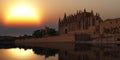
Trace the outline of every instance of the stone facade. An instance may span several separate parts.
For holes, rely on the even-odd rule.
[[[120,18],[115,18],[117,19],[108,19],[104,21],[104,22],[100,24],[100,33],[103,34],[103,33],[106,34],[120,34]]]
[[[64,16],[64,18],[63,19],[59,19],[58,26],[59,24],[59,30],[58,28],[59,32],[60,35],[65,34],[70,34],[79,33],[77,32],[82,33],[86,33],[93,34],[99,32],[98,30],[100,29],[95,27],[99,27],[99,26],[102,21],[102,20],[98,13],[94,14],[93,11],[89,12],[87,12],[84,8],[84,11],[83,12],[79,11],[76,11],[78,12],[73,15],[69,15],[68,17],[65,13]]]

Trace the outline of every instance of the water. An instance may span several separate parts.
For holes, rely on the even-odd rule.
[[[27,50],[16,48],[11,48],[9,49],[0,49],[0,60],[58,60],[58,55],[56,54],[55,56],[51,56],[47,58],[45,58],[45,55],[39,55],[34,53],[33,49],[27,49]]]
[[[47,48],[43,47],[24,47],[23,49],[23,46],[20,50],[20,48],[16,48],[2,49],[1,47],[0,52],[0,60],[120,60],[120,44],[90,44],[86,43],[88,44],[80,43],[73,44],[69,43],[71,44],[67,44],[62,47],[59,47],[60,49]]]

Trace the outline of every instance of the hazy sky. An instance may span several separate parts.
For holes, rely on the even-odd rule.
[[[27,33],[25,34],[30,33],[28,34],[33,33],[31,32],[37,29],[40,29],[41,27],[48,26],[57,28],[57,26],[58,18],[61,17],[61,19],[66,11],[67,15],[75,13],[78,10],[82,10],[82,12],[85,7],[87,11],[89,11],[93,10],[96,14],[97,11],[101,16],[103,20],[110,18],[120,18],[120,6],[119,8],[120,4],[120,0],[0,0],[0,34],[22,34]],[[4,26],[2,21],[4,21],[6,15],[5,15],[9,10],[10,8],[15,6],[15,5],[19,3],[23,3],[27,5],[27,4],[33,7],[33,9],[36,9],[34,10],[41,14],[40,17],[41,17],[40,21],[42,21],[40,25],[36,27],[16,27],[18,28],[14,27],[6,27]]]

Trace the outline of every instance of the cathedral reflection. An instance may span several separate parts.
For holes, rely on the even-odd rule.
[[[74,45],[74,49],[72,50],[66,50],[62,49],[58,50],[56,49],[42,48],[33,48],[34,53],[38,55],[45,55],[46,58],[50,56],[55,56],[57,53],[59,57],[59,60],[119,60],[120,58],[120,46],[116,44],[91,44],[85,43],[87,44],[76,44]]]

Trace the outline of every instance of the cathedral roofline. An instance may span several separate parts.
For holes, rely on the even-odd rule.
[[[96,13],[95,16],[93,10],[90,11],[92,12],[87,12],[85,8],[83,12],[81,10],[77,10],[77,12],[73,14],[67,16],[65,12],[64,14],[64,18],[63,16],[62,21],[64,20],[77,18],[77,16],[79,16],[84,17],[82,16],[89,17],[97,17],[97,19],[101,19],[100,15],[98,14],[100,13]]]

